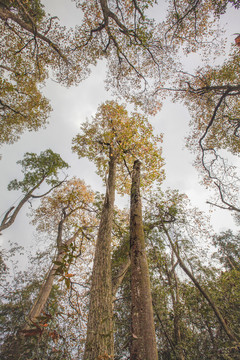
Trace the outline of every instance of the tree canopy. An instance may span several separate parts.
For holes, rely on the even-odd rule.
[[[142,163],[142,173],[141,186],[149,186],[155,180],[162,181],[164,176],[162,168],[164,162],[161,155],[161,149],[159,145],[162,141],[162,135],[157,136],[153,134],[153,129],[146,117],[139,113],[134,112],[129,116],[125,106],[117,103],[113,101],[109,101],[99,106],[97,113],[90,123],[89,120],[81,125],[81,132],[73,140],[73,151],[77,153],[79,157],[87,157],[96,164],[98,173],[105,181],[109,158],[114,157],[117,162],[117,179],[118,191],[123,193],[129,191],[131,179],[129,175],[132,170],[133,163],[137,159],[141,159]]]
[[[48,13],[48,2],[39,0],[0,0],[0,142],[6,150],[27,131],[36,131],[51,121],[51,137],[34,135],[35,144],[23,144],[29,147],[22,159],[16,163],[22,167],[22,177],[9,181],[8,190],[17,190],[22,194],[2,216],[0,227],[3,243],[0,253],[0,286],[3,296],[0,302],[1,334],[0,359],[102,360],[119,359],[165,360],[169,359],[238,360],[240,351],[239,312],[240,287],[239,232],[239,158],[239,43],[233,39],[229,51],[225,52],[221,20],[231,11],[239,12],[240,0],[170,0],[164,3],[153,0],[73,0],[72,5],[78,17],[76,26],[64,26],[62,18]],[[178,140],[181,125],[185,130],[187,149],[193,152],[194,162],[203,184],[211,190],[212,197],[207,198],[206,212],[191,204],[191,196],[199,199],[204,192],[196,195],[194,179],[186,171],[181,190],[168,189],[164,181],[168,176],[168,153],[165,149],[168,144],[175,159],[174,182],[181,186],[180,173],[185,165],[185,157],[180,159],[177,145],[172,141],[165,143],[157,115],[164,103],[181,102],[190,114],[189,130],[185,127],[181,115],[168,110],[162,128],[171,122],[171,137]],[[60,103],[60,86],[69,87],[78,84],[103,67],[106,71],[104,82],[109,95],[108,101],[99,92],[100,104],[95,109],[96,80],[90,91],[88,82],[71,110],[70,103],[71,90],[67,89]],[[233,213],[236,226],[228,229],[224,219],[220,233],[210,226],[212,208]],[[79,156],[70,178],[63,172],[70,167],[59,154],[50,149],[37,153],[31,152],[47,143],[67,158],[70,165],[75,164],[70,152],[70,138],[80,124],[79,133],[72,139],[72,150]],[[31,206],[31,221],[17,215],[28,201]],[[22,227],[27,231],[32,245],[30,252],[21,246],[25,239],[21,234]],[[90,99],[89,120],[83,120],[82,110],[86,96]],[[57,101],[51,108],[48,86],[52,83]],[[98,182],[104,185],[104,195],[95,191]],[[51,109],[60,119],[55,124],[50,117]],[[94,164],[98,177],[92,174],[88,160]],[[63,115],[67,131],[60,136]],[[67,14],[71,3],[64,0]],[[8,237],[18,243],[5,244]],[[11,232],[4,231],[15,222]],[[9,164],[10,169],[12,156],[10,151]],[[88,185],[87,176],[93,186]],[[124,195],[121,199],[115,193]]]

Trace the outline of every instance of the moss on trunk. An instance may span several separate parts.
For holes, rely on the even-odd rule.
[[[157,360],[158,358],[155,330],[153,315],[152,299],[150,287],[150,282],[147,258],[145,248],[145,244],[142,219],[142,210],[140,192],[140,162],[135,160],[132,177],[131,199],[130,222],[130,243],[131,265],[131,332],[130,360]]]

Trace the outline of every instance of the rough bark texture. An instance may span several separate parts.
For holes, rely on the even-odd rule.
[[[152,299],[150,287],[150,282],[147,259],[145,249],[145,245],[142,218],[142,210],[140,194],[140,162],[135,160],[132,178],[131,199],[130,222],[130,243],[131,265],[131,299],[132,303],[131,314],[131,336],[130,359],[133,360],[157,360],[158,356],[156,342],[155,329],[153,315]]]
[[[116,160],[112,157],[110,157],[109,168],[109,174],[107,184],[106,194],[102,212],[96,246],[92,277],[92,282],[90,296],[90,300],[87,330],[87,337],[85,347],[84,360],[94,360],[113,359],[113,322],[112,293],[111,255],[111,238],[113,215],[113,211],[115,196],[115,194]]]

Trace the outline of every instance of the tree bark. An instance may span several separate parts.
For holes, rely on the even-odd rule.
[[[135,161],[133,169],[131,195],[130,224],[130,244],[131,266],[131,333],[130,360],[157,360],[158,358],[153,312],[151,291],[150,286],[150,281],[147,258],[145,248],[145,244],[142,217],[142,209],[140,193],[140,161]]]
[[[115,196],[116,168],[116,159],[111,156],[111,152],[110,150],[109,173],[107,183],[106,194],[101,216],[96,246],[92,277],[92,282],[90,294],[90,299],[88,319],[87,330],[87,336],[83,360],[113,359],[114,348],[113,331],[113,317],[112,294],[111,254],[111,237]]]

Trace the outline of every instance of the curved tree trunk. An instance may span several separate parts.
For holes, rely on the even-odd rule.
[[[25,195],[19,203],[16,208],[13,206],[7,211],[0,225],[0,232],[11,226],[14,222],[18,214],[25,203],[32,197],[32,193],[36,188],[35,186],[30,192]]]
[[[131,336],[130,359],[133,360],[157,360],[158,358],[153,312],[149,273],[145,245],[142,217],[142,210],[140,192],[140,161],[135,161],[133,171],[132,179],[131,198],[130,221],[130,243],[131,265],[131,300],[132,304],[131,309]]]
[[[90,299],[88,320],[87,329],[87,337],[85,347],[84,360],[113,359],[114,348],[113,333],[113,321],[112,292],[111,256],[111,237],[115,196],[116,161],[112,156],[110,156],[109,167],[109,173],[107,183],[106,194],[101,216],[96,246],[94,262],[92,274],[92,282],[90,294]]]
[[[45,280],[42,285],[37,298],[34,303],[31,309],[27,318],[27,321],[24,326],[22,330],[29,330],[37,321],[37,319],[41,314],[46,304],[52,289],[53,284],[57,269],[58,269],[59,265],[53,264],[49,271],[47,276]],[[61,262],[65,254],[65,251],[61,250],[61,243],[62,229],[63,221],[60,221],[59,225],[57,241],[58,243],[58,254],[54,261]],[[64,245],[69,246],[76,238],[79,232],[79,229],[73,236],[64,243]]]

